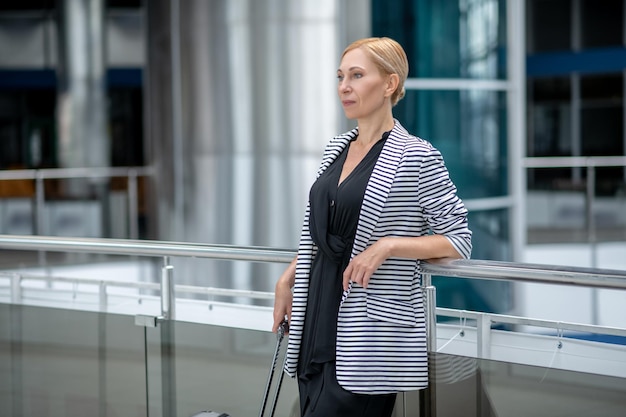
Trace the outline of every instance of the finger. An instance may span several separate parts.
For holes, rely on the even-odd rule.
[[[278,329],[278,327],[281,321],[280,320],[276,320],[276,317],[274,317],[274,320],[272,328],[272,332],[276,333]]]
[[[276,308],[273,314],[273,319],[272,332],[277,332],[280,324],[284,319],[285,318],[284,309],[282,308]]]
[[[363,288],[367,288],[368,285],[370,280],[370,276],[366,274],[367,275],[364,275],[361,281],[362,281],[361,286],[362,284]]]
[[[347,291],[349,288],[349,284],[352,272],[352,263],[350,263],[343,273],[343,283],[342,283],[344,291]]]

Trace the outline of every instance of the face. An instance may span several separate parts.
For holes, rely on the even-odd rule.
[[[391,93],[389,86],[389,77],[381,73],[365,52],[358,48],[345,53],[337,72],[338,82],[338,92],[346,117],[350,119],[364,119],[384,111],[388,111],[391,109],[389,97]]]

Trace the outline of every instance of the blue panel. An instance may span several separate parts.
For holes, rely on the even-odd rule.
[[[25,69],[9,70],[5,69],[0,71],[0,89],[7,90],[53,89],[57,88],[57,78],[55,69]],[[107,87],[141,87],[143,72],[141,68],[118,68],[107,70]]]
[[[114,69],[109,69],[107,72],[107,85],[110,87],[141,87],[143,82],[142,79],[143,72],[141,68],[118,68]]]
[[[42,70],[0,70],[0,89],[11,90],[38,89],[55,89],[57,82],[55,69],[44,69]]]
[[[526,66],[527,76],[532,77],[539,77],[565,75],[572,73],[582,73],[586,74],[619,72],[626,68],[626,48],[606,48],[575,52],[542,53],[528,56],[526,60]]]

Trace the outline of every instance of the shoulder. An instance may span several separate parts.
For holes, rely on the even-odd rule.
[[[409,133],[403,126],[396,122],[396,126],[392,131],[390,135],[392,145],[401,150],[404,157],[426,157],[430,155],[440,155],[439,151],[428,141],[418,136]]]

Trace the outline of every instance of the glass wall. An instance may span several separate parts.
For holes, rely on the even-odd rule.
[[[410,63],[410,77],[419,78],[459,78],[482,79],[506,79],[506,61],[503,53],[506,47],[505,0],[460,0],[456,1],[412,0],[389,2],[382,0],[372,0],[373,36],[389,36],[399,41],[406,50]]]
[[[626,137],[624,129],[624,75],[626,54],[624,28],[624,2],[620,0],[608,0],[603,2],[564,0],[527,0],[527,79],[528,126],[526,151],[528,157],[620,157],[623,162],[626,151]],[[592,168],[581,165],[529,169],[527,173],[528,195],[528,243],[591,243],[626,239],[626,217],[625,213],[626,175],[625,162],[611,165],[598,165]]]
[[[155,417],[188,416],[207,410],[234,416],[251,416],[258,415],[275,344],[275,337],[272,333],[181,322],[162,323],[156,327],[135,326],[132,316],[18,305],[0,304],[0,416],[30,416],[67,417],[102,416],[146,416]],[[622,416],[626,405],[626,386],[624,378],[557,369],[540,366],[534,366],[439,353],[430,357],[430,390],[408,392],[398,396],[393,417],[418,416],[546,416],[565,415],[574,417],[591,415]],[[293,379],[285,377],[276,410],[276,416],[298,417],[297,385]],[[568,339],[564,339],[564,349],[568,349]]]
[[[155,327],[136,326],[132,316],[27,306],[0,304],[0,416],[27,416],[72,417],[97,416],[146,416],[155,417],[190,416],[205,410],[224,412],[234,416],[250,416],[258,414],[275,345],[275,335],[264,332],[178,322],[167,322]],[[286,376],[277,407],[277,415],[290,416],[297,401],[297,388],[294,381]]]
[[[420,0],[393,2],[374,0],[372,4],[373,36],[388,36],[396,39],[406,48],[410,68],[406,96],[394,110],[394,114],[410,132],[429,141],[440,150],[460,195],[470,210],[469,220],[473,235],[474,249],[471,257],[479,259],[511,260],[513,256],[510,227],[512,213],[506,201],[510,195],[510,177],[509,120],[511,113],[508,100],[507,46],[507,2],[503,0],[466,0],[452,1]],[[437,283],[447,288],[439,294],[438,305],[459,308],[473,308],[490,311],[505,311],[511,307],[506,286],[495,283],[478,283],[468,288],[449,280]],[[484,294],[496,294],[493,298]]]

